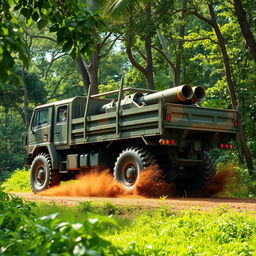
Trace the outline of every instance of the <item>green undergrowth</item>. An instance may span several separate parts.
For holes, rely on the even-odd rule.
[[[191,211],[181,212],[177,214],[162,214],[158,211],[152,215],[145,213],[135,218],[130,225],[124,226],[121,230],[117,230],[106,236],[115,246],[120,246],[125,250],[131,249],[140,255],[218,255],[256,255],[256,220],[255,215],[235,213],[227,211],[224,209],[218,209],[209,213],[195,212]]]
[[[240,213],[232,212],[223,207],[214,209],[210,212],[188,211],[174,213],[170,212],[168,207],[164,204],[155,210],[129,206],[123,207],[114,205],[109,202],[100,203],[90,202],[84,202],[77,206],[70,207],[61,205],[41,203],[35,204],[25,202],[18,198],[13,197],[1,191],[0,196],[0,255],[93,255],[177,255],[181,256],[194,255],[256,255],[256,215],[251,213]]]
[[[22,169],[17,169],[7,178],[2,182],[2,186],[6,192],[31,192],[30,181],[30,175],[28,170],[24,168]]]

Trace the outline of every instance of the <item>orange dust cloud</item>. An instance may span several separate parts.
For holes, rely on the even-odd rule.
[[[54,187],[48,189],[39,193],[39,195],[46,196],[71,196],[73,197],[78,196],[87,197],[85,196],[92,197],[118,197],[118,196],[126,193],[122,186],[114,181],[112,176],[108,170],[103,171],[99,172],[94,170],[78,177],[78,180],[73,183],[62,183],[61,185]]]
[[[96,197],[134,197],[138,198],[145,197],[159,197],[163,195],[170,195],[171,185],[165,182],[161,171],[157,167],[148,168],[143,171],[136,185],[136,188],[132,190],[126,189],[120,184],[114,180],[113,175],[108,170],[102,171],[97,171],[93,170],[85,174],[80,176],[74,183],[63,183],[59,186],[53,187],[39,193],[39,195],[46,196],[67,196]]]
[[[159,167],[155,166],[150,167],[152,168],[148,168],[142,172],[139,180],[134,192],[137,196],[138,195],[146,197],[153,197],[168,196],[172,196],[176,195],[176,188],[174,184],[171,184],[166,182],[162,171],[157,168]]]
[[[121,197],[125,198],[129,197],[138,198],[158,198],[162,196],[176,197],[182,195],[177,192],[174,184],[170,184],[166,182],[162,171],[156,166],[151,166],[142,172],[135,188],[131,190],[125,188],[119,183],[114,180],[113,175],[109,170],[100,171],[92,170],[87,173],[82,175],[73,183],[63,183],[59,186],[53,187],[39,193],[39,195],[46,196],[69,196],[76,197],[74,196],[89,197]],[[201,190],[196,193],[189,193],[188,197],[210,197],[219,194],[219,193],[232,190],[232,184],[237,183],[238,176],[234,169],[228,165],[226,167],[221,169]]]
[[[236,188],[235,184],[238,184],[239,180],[239,176],[235,169],[232,165],[227,164],[227,165],[220,168],[220,169],[214,177],[197,193],[193,196],[203,197],[207,197],[220,196],[223,194],[225,197],[225,194],[232,194]]]

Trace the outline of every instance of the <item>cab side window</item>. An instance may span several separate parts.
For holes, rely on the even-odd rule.
[[[59,123],[68,121],[67,120],[67,106],[62,106],[58,108],[57,113],[57,122]]]
[[[40,109],[42,110],[38,110],[36,113],[35,117],[33,121],[33,127],[38,126],[47,125],[48,123],[48,109]]]

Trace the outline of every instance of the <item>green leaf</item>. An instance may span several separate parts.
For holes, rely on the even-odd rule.
[[[27,18],[29,18],[31,14],[32,10],[31,8],[22,8],[20,12],[21,14]]]
[[[72,58],[73,60],[76,59],[78,53],[77,48],[78,47],[74,46],[73,47],[69,54]]]
[[[89,28],[93,27],[94,25],[94,21],[93,17],[89,17],[85,24],[86,27]]]
[[[42,18],[38,21],[37,26],[39,30],[42,30],[48,23],[48,19],[46,18]]]
[[[76,22],[72,21],[68,23],[68,26],[73,28],[77,27],[78,24]]]
[[[1,214],[3,215],[0,215],[0,226],[1,226],[5,218],[5,214]]]
[[[28,19],[26,19],[26,25],[29,26],[32,24],[33,20],[31,17]]]
[[[15,11],[19,10],[22,6],[22,3],[20,1],[19,4],[16,5],[13,10]]]
[[[32,15],[32,19],[36,22],[37,22],[39,18],[39,14],[35,11]]]
[[[63,46],[63,48],[62,48],[64,52],[65,52],[69,51],[72,47],[73,43],[72,45],[72,41],[67,41]]]

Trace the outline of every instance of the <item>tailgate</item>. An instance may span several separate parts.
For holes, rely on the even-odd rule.
[[[167,103],[166,106],[166,116],[169,115],[164,122],[164,128],[171,128],[192,130],[209,131],[220,132],[237,133],[238,112],[233,110],[228,110],[208,108],[199,107],[188,105],[173,104]]]

